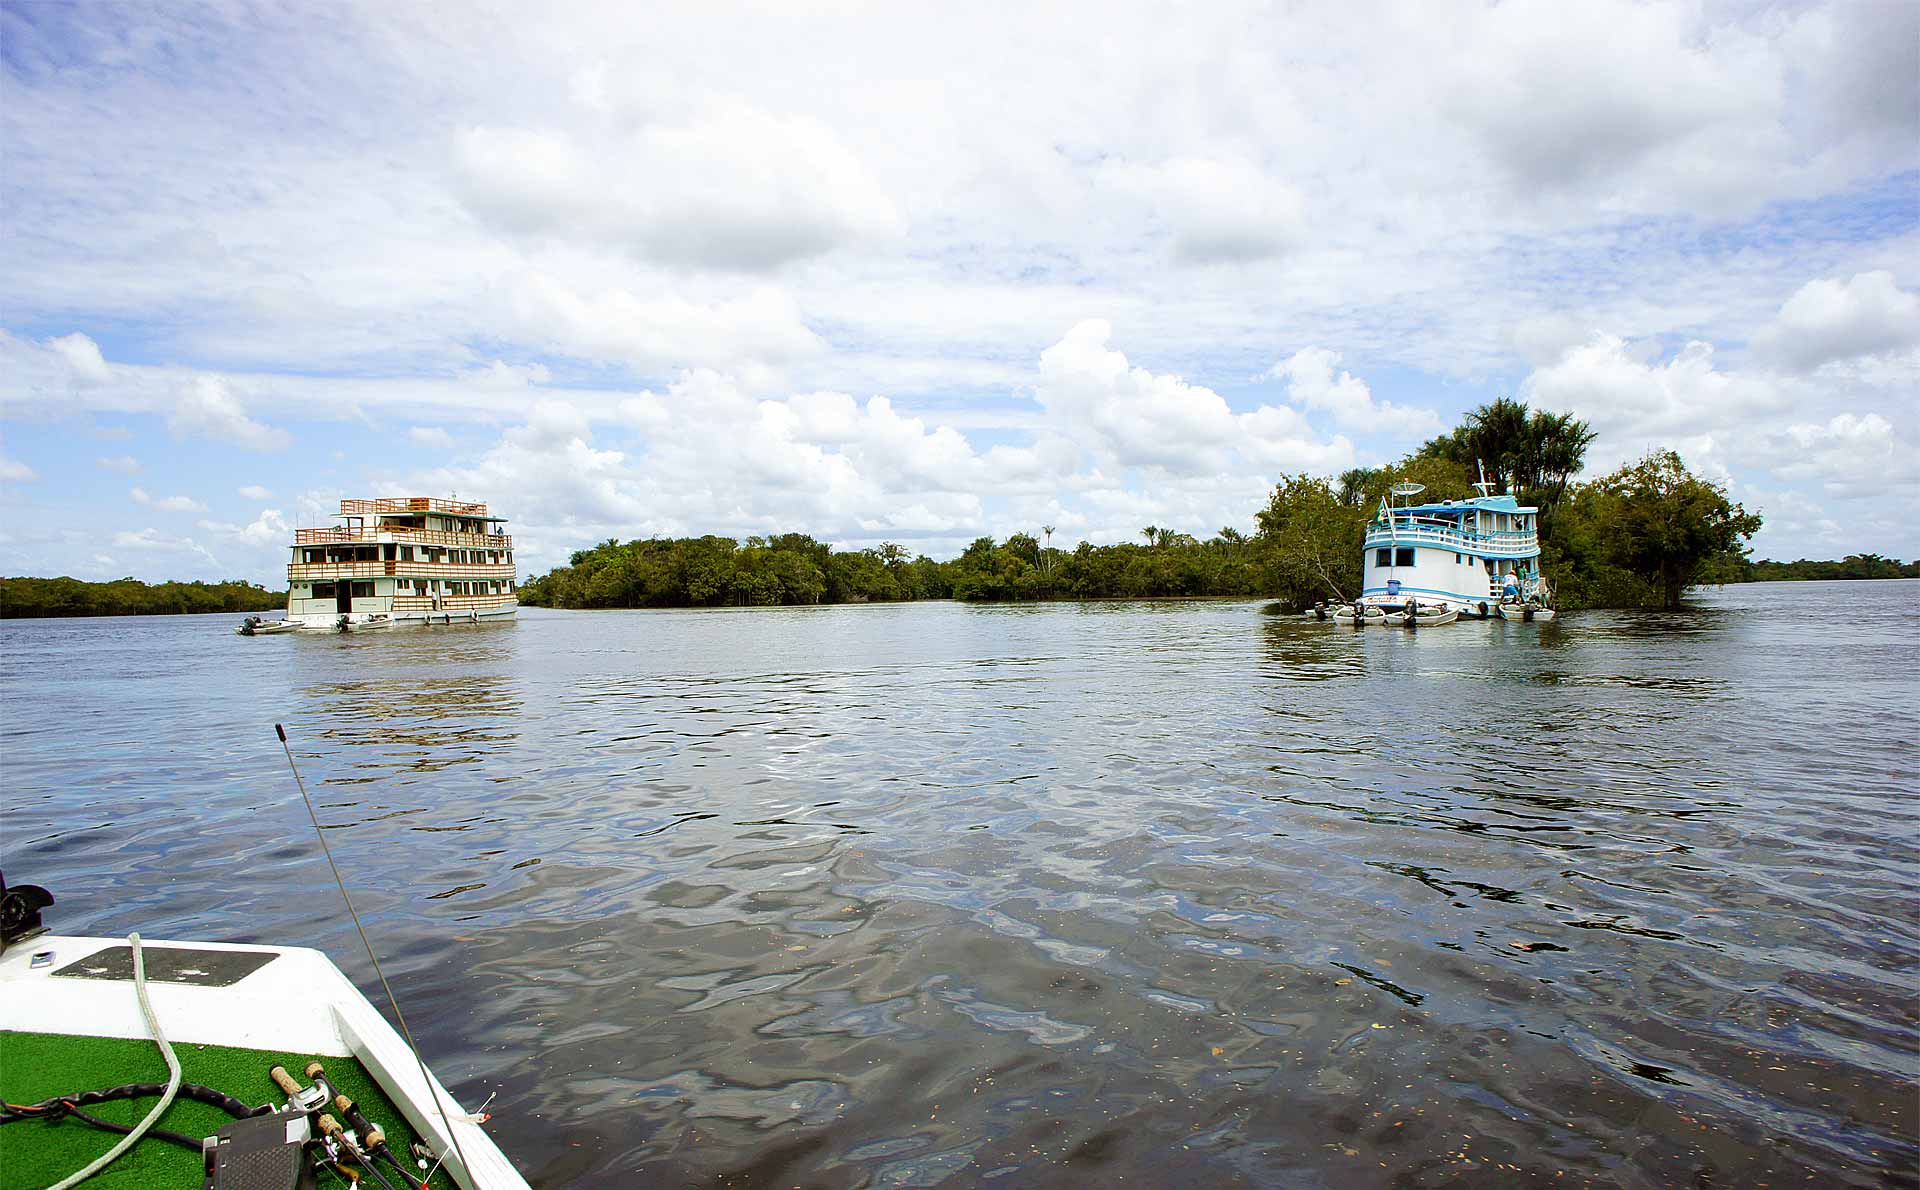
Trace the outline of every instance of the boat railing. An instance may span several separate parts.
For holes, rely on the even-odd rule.
[[[388,541],[406,544],[418,544],[459,548],[512,549],[511,535],[466,533],[396,527],[373,526],[356,528],[315,528],[295,530],[295,545],[338,544],[376,544]]]
[[[486,516],[489,508],[485,503],[465,502],[426,497],[390,497],[371,499],[342,499],[340,507],[343,516],[434,512],[446,514]]]
[[[415,561],[373,560],[349,563],[291,563],[288,567],[289,581],[321,581],[386,577],[494,580],[515,578],[515,566],[510,563],[439,563]]]
[[[1365,536],[1364,547],[1371,548],[1398,545],[1426,545],[1508,553],[1529,553],[1538,550],[1538,536],[1534,531],[1475,531],[1441,527],[1429,524],[1398,522],[1391,531],[1384,527],[1370,527]]]

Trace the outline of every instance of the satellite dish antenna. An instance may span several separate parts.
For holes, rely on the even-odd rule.
[[[1422,493],[1426,489],[1423,484],[1403,481],[1395,484],[1389,489],[1393,496],[1404,498]]]

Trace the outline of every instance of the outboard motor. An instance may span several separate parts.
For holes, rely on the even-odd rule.
[[[1529,602],[1522,609],[1522,618],[1524,622],[1531,622],[1534,618],[1535,607]]]
[[[1327,617],[1325,601],[1316,601],[1313,609],[1316,620],[1324,621]]]
[[[337,616],[335,624],[336,630],[343,633],[349,631],[349,616],[346,614],[341,614]]]
[[[1409,597],[1406,606],[1406,625],[1410,628],[1417,628],[1418,606],[1416,599]]]
[[[1485,619],[1490,617],[1490,611],[1488,603],[1484,600],[1480,600],[1478,604],[1480,618]]]

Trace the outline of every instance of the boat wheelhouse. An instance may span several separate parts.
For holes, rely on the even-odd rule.
[[[1385,499],[1364,537],[1362,605],[1402,608],[1409,599],[1483,617],[1505,603],[1545,605],[1549,592],[1541,571],[1536,507],[1520,505],[1512,495],[1491,495],[1491,483],[1478,483],[1479,495],[1467,499],[1393,507]]]
[[[336,527],[296,529],[288,571],[289,595],[287,618],[316,629],[363,629],[399,624],[480,622],[511,617],[517,612],[517,577],[511,537],[500,530],[506,518],[490,515],[487,504],[423,497],[342,499]]]

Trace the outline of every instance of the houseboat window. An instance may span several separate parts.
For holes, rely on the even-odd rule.
[[[319,599],[335,599],[335,584],[330,582],[315,582],[312,588],[312,598]]]
[[[1375,561],[1377,566],[1388,566],[1392,564],[1392,552],[1390,548],[1381,548],[1376,550],[1376,557]]]
[[[356,598],[368,598],[374,596],[374,583],[370,581],[357,581],[352,583],[351,595]]]
[[[1395,566],[1411,566],[1415,564],[1416,549],[1405,547],[1400,547],[1395,552]]]

